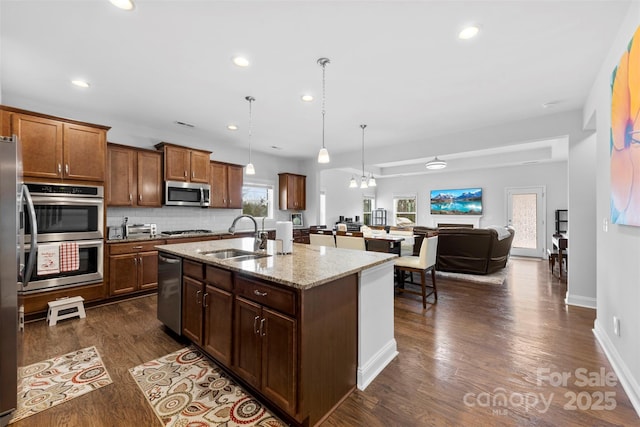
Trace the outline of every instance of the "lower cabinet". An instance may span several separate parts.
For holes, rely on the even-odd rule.
[[[142,291],[149,290],[157,288],[157,279],[158,263],[157,258],[158,252],[154,249],[155,245],[163,244],[164,241],[148,241],[141,243],[109,244],[109,257],[108,261],[109,267],[109,296],[117,296]]]

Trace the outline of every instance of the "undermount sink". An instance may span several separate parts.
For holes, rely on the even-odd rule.
[[[271,256],[264,253],[258,253],[247,251],[235,249],[220,249],[222,250],[203,251],[199,251],[200,255],[209,256],[219,259],[223,260],[238,261],[242,261],[266,257]]]

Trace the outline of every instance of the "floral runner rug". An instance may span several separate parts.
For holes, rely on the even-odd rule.
[[[27,366],[18,368],[18,405],[11,422],[14,422],[75,398],[112,383],[111,379],[95,346],[83,349]]]
[[[222,426],[226,427],[243,426],[282,427],[286,425],[273,415],[259,402],[237,384],[219,367],[194,348],[184,348],[173,353],[130,369],[130,373],[133,377],[157,416],[164,426]]]

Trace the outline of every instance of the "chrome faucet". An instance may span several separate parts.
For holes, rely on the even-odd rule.
[[[266,233],[258,233],[258,225],[254,217],[250,215],[244,214],[236,217],[233,221],[231,225],[228,230],[230,234],[235,234],[235,227],[237,222],[242,218],[248,218],[253,222],[254,226],[254,230],[255,246],[260,249],[266,249]]]

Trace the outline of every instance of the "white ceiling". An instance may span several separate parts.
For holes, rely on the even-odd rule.
[[[137,0],[134,12],[117,10],[107,0],[59,1],[1,0],[0,13],[2,100],[24,99],[96,116],[104,115],[166,132],[184,132],[202,139],[202,146],[214,150],[221,145],[248,147],[248,94],[257,98],[253,105],[253,149],[281,156],[314,158],[321,144],[321,95],[322,69],[315,60],[327,56],[332,62],[326,67],[326,144],[332,155],[361,150],[361,123],[366,123],[366,150],[418,142],[439,135],[582,108],[597,71],[629,6],[629,1],[384,1],[163,1]],[[461,42],[456,34],[467,23],[479,23],[482,33],[475,39]],[[239,69],[230,59],[238,53],[248,57],[252,66]],[[69,84],[72,78],[86,78],[92,87],[83,90]],[[317,97],[313,103],[303,103],[299,97],[306,92]],[[241,128],[233,133],[225,128],[231,122]],[[176,121],[194,124],[195,128],[181,128]],[[393,174],[394,165],[377,165]],[[550,109],[541,106],[548,102],[557,103]]]

